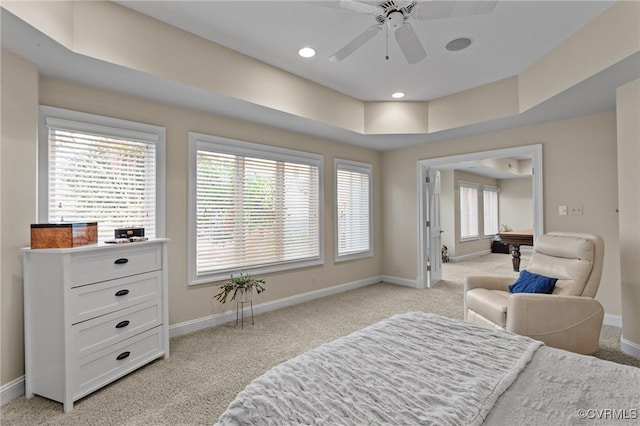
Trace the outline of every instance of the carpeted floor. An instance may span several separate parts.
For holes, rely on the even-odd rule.
[[[3,406],[0,411],[0,422],[4,425],[120,425],[180,424],[189,425],[213,424],[231,401],[250,381],[273,366],[321,344],[352,332],[397,313],[416,311],[431,312],[455,318],[462,318],[462,283],[465,276],[483,274],[518,275],[511,270],[509,257],[502,254],[491,254],[460,263],[443,264],[443,280],[434,289],[422,290],[382,283],[351,291],[257,316],[255,326],[250,325],[243,330],[235,329],[232,323],[203,330],[171,340],[171,357],[148,365],[77,402],[72,413],[62,413],[62,405],[37,396],[29,400],[21,397]],[[597,357],[612,361],[640,367],[640,361],[619,351],[620,329],[604,325]],[[528,261],[523,253],[523,266]]]

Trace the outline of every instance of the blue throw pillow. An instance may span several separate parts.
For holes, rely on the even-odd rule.
[[[538,293],[551,294],[556,284],[557,278],[553,278],[528,272],[527,270],[521,270],[519,277],[513,284],[509,285],[509,289],[511,293]]]

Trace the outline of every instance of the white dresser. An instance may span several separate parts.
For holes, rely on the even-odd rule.
[[[101,244],[64,249],[23,249],[24,261],[25,391],[27,399],[36,394],[63,403],[65,412],[71,411],[75,401],[155,359],[169,355],[167,260],[167,239],[155,239],[149,241],[117,245]]]

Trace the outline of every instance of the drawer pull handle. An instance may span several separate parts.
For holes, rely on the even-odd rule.
[[[129,294],[129,290],[125,289],[121,290],[120,290],[115,293],[115,296],[124,296],[128,294]]]
[[[125,351],[117,356],[117,360],[122,360],[128,357],[129,357],[130,353],[129,351]]]
[[[122,328],[128,326],[130,322],[127,320],[125,320],[120,322],[114,327],[117,328]]]
[[[120,258],[114,261],[115,264],[124,264],[128,263],[128,259],[126,258]]]

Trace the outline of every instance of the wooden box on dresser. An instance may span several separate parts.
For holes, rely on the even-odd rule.
[[[64,412],[70,411],[77,400],[157,358],[169,356],[168,306],[167,239],[154,239],[149,241],[123,244],[99,244],[70,248],[42,249],[23,248],[24,262],[25,357],[25,394],[28,399],[35,394],[63,403]]]

